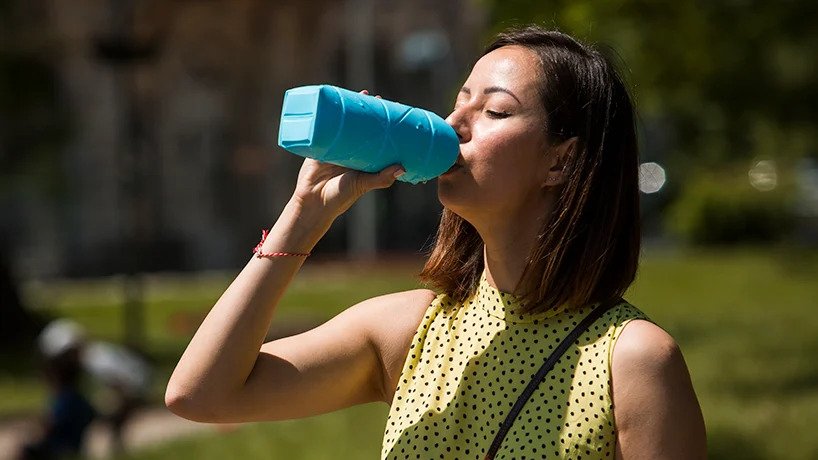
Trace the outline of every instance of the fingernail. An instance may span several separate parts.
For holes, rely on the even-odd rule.
[[[401,176],[405,173],[405,170],[403,169],[399,169],[393,173],[393,177],[395,178],[399,178]]]

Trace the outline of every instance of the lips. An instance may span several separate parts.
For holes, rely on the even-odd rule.
[[[462,156],[463,155],[459,155],[455,163],[445,172],[442,174],[448,174],[457,170],[464,166],[464,160]]]

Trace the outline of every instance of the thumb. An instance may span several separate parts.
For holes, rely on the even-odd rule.
[[[363,182],[366,189],[381,189],[389,187],[394,183],[396,179],[405,173],[404,168],[400,164],[396,165],[393,165],[384,169],[377,173],[362,174],[361,181]]]

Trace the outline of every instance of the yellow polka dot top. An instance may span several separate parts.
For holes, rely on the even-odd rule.
[[[382,447],[382,459],[483,459],[502,422],[529,381],[560,342],[592,308],[565,309],[533,314],[521,314],[518,300],[488,284],[484,270],[476,291],[460,305],[445,294],[438,295],[428,308],[414,335],[387,418]],[[613,346],[624,326],[633,319],[648,319],[645,314],[624,301],[607,311],[566,352],[547,375],[519,413],[495,457],[499,459],[553,458],[592,459],[615,458],[615,433],[610,378],[610,365]]]

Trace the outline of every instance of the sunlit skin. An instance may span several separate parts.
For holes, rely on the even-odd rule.
[[[546,115],[539,95],[542,75],[536,55],[523,47],[509,46],[490,52],[478,61],[458,94],[453,111],[446,120],[455,129],[461,141],[460,166],[438,178],[438,195],[441,203],[473,225],[484,240],[489,281],[505,292],[512,292],[523,270],[526,257],[543,222],[549,215],[562,179],[561,156],[570,144],[556,146],[549,143],[545,133]]]
[[[457,161],[464,166],[439,178],[438,194],[442,204],[470,221],[489,221],[523,212],[529,215],[535,211],[541,211],[546,204],[540,185],[542,181],[540,170],[546,156],[545,113],[537,93],[540,76],[534,54],[527,50],[517,47],[505,47],[490,53],[479,60],[458,94],[452,113],[447,118],[447,122],[454,127],[461,141],[461,158]],[[519,209],[523,202],[525,209]]]

